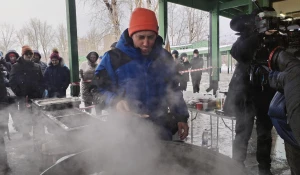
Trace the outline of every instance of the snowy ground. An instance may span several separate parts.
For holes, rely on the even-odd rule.
[[[26,140],[21,137],[20,133],[16,132],[12,126],[10,121],[11,136],[12,140],[10,141],[6,140],[9,163],[12,169],[11,175],[34,175],[38,174],[38,167],[34,164],[35,157],[35,153],[32,147],[32,140]],[[289,175],[287,164],[285,160],[285,157],[283,141],[276,134],[275,130],[273,136],[274,140],[273,145],[274,148],[272,152],[273,159],[272,166],[272,171],[277,175]],[[230,156],[232,155],[232,151],[231,120],[224,119],[224,123],[220,119],[219,136],[219,146],[218,148],[219,152],[225,155]],[[193,144],[201,146],[202,140],[202,134],[205,128],[210,130],[210,120],[208,115],[201,114],[193,122],[193,140]],[[253,135],[250,141],[248,155],[246,163],[247,168],[250,174],[257,174],[257,163],[255,157],[256,144],[255,137],[256,133],[253,131]],[[221,89],[226,89],[231,78],[232,74],[222,73],[221,78],[219,85]],[[206,88],[208,88],[209,84],[208,78],[208,74],[204,73],[202,79],[201,84],[200,95],[205,93]],[[213,147],[217,146],[216,145],[216,124],[217,120],[214,116],[212,119],[213,127]],[[187,98],[190,96],[196,96],[192,92],[192,87],[189,81],[187,92],[184,93],[184,97]],[[191,137],[189,136],[186,142],[191,143]],[[229,127],[228,129],[224,124],[225,122]]]

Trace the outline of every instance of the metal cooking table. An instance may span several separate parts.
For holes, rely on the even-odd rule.
[[[213,130],[212,121],[212,117],[217,117],[217,143],[216,147],[218,150],[219,144],[219,120],[220,118],[224,119],[228,119],[231,120],[231,129],[232,139],[232,143],[233,145],[234,135],[234,120],[237,119],[233,116],[220,115],[215,113],[215,111],[210,111],[198,110],[194,108],[190,107],[188,109],[191,114],[191,142],[193,145],[193,120],[195,120],[197,118],[198,114],[202,114],[209,115],[210,117],[210,125],[211,133],[210,131],[211,141],[211,146],[213,146],[213,135],[212,128]]]

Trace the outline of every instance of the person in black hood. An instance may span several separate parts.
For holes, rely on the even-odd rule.
[[[200,83],[202,75],[202,70],[198,71],[191,72],[192,83],[193,87],[193,93],[199,93],[200,91]],[[193,52],[194,56],[191,61],[191,68],[192,70],[197,69],[202,69],[203,67],[204,61],[203,63],[203,58],[199,56],[199,52],[196,48]]]
[[[6,53],[5,58],[5,59],[8,64],[8,71],[12,70],[11,69],[11,66],[15,64],[16,63],[18,58],[19,58],[19,54],[14,50],[10,50]]]
[[[33,56],[32,61],[40,65],[43,75],[47,67],[47,64],[41,61],[41,55],[38,50],[33,50],[34,55]]]
[[[182,66],[182,71],[188,71],[191,66],[191,64],[189,62],[188,57],[186,53],[182,53],[180,56],[179,61],[180,59],[180,63]],[[182,78],[180,82],[180,86],[183,91],[186,91],[187,87],[187,83],[189,80],[189,72],[184,72],[186,73],[182,73]]]
[[[246,23],[249,26],[241,26],[236,24],[245,23],[245,18],[246,19],[251,19],[260,12],[256,10],[250,15],[238,16],[232,19],[229,26],[234,30],[238,32],[240,36],[233,45],[230,53],[238,62],[230,83],[228,93],[223,108],[225,113],[236,117],[236,125],[235,129],[236,135],[233,146],[233,159],[242,164],[243,166],[247,155],[248,142],[250,139],[253,128],[255,118],[256,116],[257,148],[256,157],[258,162],[259,174],[262,175],[271,175],[271,152],[272,142],[271,131],[273,126],[268,114],[269,105],[275,93],[275,91],[269,86],[267,76],[268,78],[269,71],[265,64],[260,64],[252,60],[268,60],[267,50],[259,48],[259,42],[260,38],[258,32],[255,32],[255,23]]]
[[[24,138],[29,138],[29,133],[31,129],[31,117],[30,119],[31,114],[27,108],[29,102],[30,104],[30,99],[38,98],[42,98],[45,88],[43,77],[40,66],[37,64],[31,61],[33,54],[32,49],[28,46],[22,46],[22,56],[18,58],[17,62],[13,65],[10,73],[9,82],[10,86],[12,90],[18,98],[19,108],[18,114],[15,116],[12,115],[14,121],[23,134]]]

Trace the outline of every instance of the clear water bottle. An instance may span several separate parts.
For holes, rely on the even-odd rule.
[[[202,146],[207,147],[208,147],[208,141],[209,135],[207,134],[209,134],[207,129],[205,129],[202,134]]]

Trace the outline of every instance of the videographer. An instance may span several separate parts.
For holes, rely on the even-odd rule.
[[[7,155],[5,147],[5,142],[4,140],[5,132],[9,132],[8,129],[8,113],[9,112],[5,111],[8,105],[8,99],[6,87],[6,82],[5,82],[7,74],[7,70],[6,65],[1,53],[0,54],[0,174],[6,174],[10,169],[7,162]]]
[[[227,97],[224,106],[224,113],[236,116],[236,127],[235,129],[236,135],[233,146],[233,159],[244,166],[244,162],[246,158],[247,154],[248,140],[249,142],[252,132],[255,118],[256,116],[257,148],[256,157],[259,164],[258,167],[260,175],[271,175],[271,156],[270,158],[272,143],[271,131],[273,126],[268,114],[269,105],[275,92],[268,84],[268,75],[269,73],[267,67],[268,51],[265,49],[260,49],[260,34],[257,32],[254,20],[256,15],[262,11],[258,10],[254,10],[250,15],[243,15],[233,18],[230,23],[230,27],[235,31],[237,31],[240,36],[233,45],[231,50],[231,54],[238,62],[230,83]],[[275,11],[272,8],[264,7],[263,10],[270,10]]]
[[[279,135],[284,139],[285,143],[286,157],[291,170],[291,175],[300,175],[300,158],[299,160],[300,154],[300,102],[299,104],[300,96],[300,43],[296,52],[295,52],[288,48],[278,47],[270,48],[270,57],[269,55],[270,68],[273,70],[269,77],[270,85],[278,91],[274,97],[270,105],[269,114],[276,129]]]

